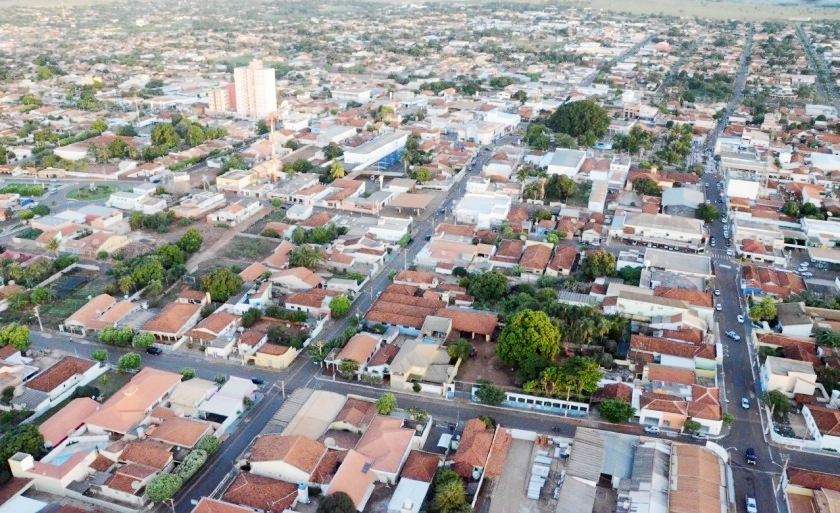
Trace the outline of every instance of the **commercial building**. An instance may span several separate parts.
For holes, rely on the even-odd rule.
[[[264,68],[261,60],[253,60],[248,67],[236,67],[234,72],[236,107],[237,112],[240,116],[259,118],[265,117],[270,113],[277,110],[277,103],[275,79],[275,70],[271,68]]]
[[[554,153],[549,162],[546,170],[547,174],[552,175],[556,174],[574,177],[580,170],[586,157],[586,153],[582,151],[562,149],[558,149]]]
[[[485,229],[495,226],[500,226],[507,218],[510,212],[512,200],[510,196],[504,195],[474,194],[466,194],[457,205],[455,209],[455,215],[458,222],[466,224],[474,224],[481,229]]]
[[[690,249],[697,251],[703,248],[705,239],[702,221],[694,219],[663,214],[635,213],[625,213],[624,215],[616,216],[610,228],[609,236],[619,239]]]
[[[377,163],[387,157],[398,156],[400,151],[405,147],[408,139],[408,132],[396,131],[381,135],[355,148],[347,149],[344,154],[344,161],[349,171],[357,170]],[[398,159],[393,160],[396,163]]]

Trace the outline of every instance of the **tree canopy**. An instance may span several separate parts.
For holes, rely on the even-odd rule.
[[[507,279],[504,275],[498,272],[484,272],[482,273],[473,275],[469,277],[468,291],[477,301],[485,303],[493,303],[502,299],[507,291],[508,286]]]
[[[24,352],[27,350],[30,345],[30,335],[29,328],[15,323],[10,323],[1,329],[0,330],[0,346],[5,346],[10,345],[19,351]]]
[[[620,399],[606,399],[599,404],[599,411],[601,416],[610,422],[617,423],[625,423],[630,421],[635,416],[635,409],[627,401]]]
[[[594,279],[601,276],[611,276],[615,274],[616,264],[616,257],[607,251],[602,250],[590,251],[582,261],[582,270],[585,276],[590,279]]]
[[[333,318],[337,318],[344,317],[349,311],[351,307],[351,302],[345,295],[340,295],[335,297],[331,300],[329,305],[331,312]]]
[[[750,309],[750,318],[755,321],[771,321],[775,319],[777,315],[777,310],[775,302],[770,298],[763,298],[760,302],[754,303]]]
[[[581,145],[592,146],[606,133],[610,123],[609,117],[604,109],[590,99],[566,104],[558,108],[547,120],[546,125],[556,132],[564,133],[576,138]]]
[[[719,215],[718,210],[713,205],[707,204],[703,204],[698,207],[695,213],[696,217],[702,220],[707,223],[711,223],[718,219]]]
[[[213,301],[220,302],[224,302],[232,296],[238,293],[242,285],[242,279],[238,274],[227,268],[219,268],[201,277],[201,282],[202,290],[209,292]]]
[[[497,356],[504,361],[516,364],[530,358],[537,357],[547,361],[553,361],[560,352],[560,334],[545,312],[526,309],[515,314],[507,321],[499,339],[496,350]]]
[[[318,502],[317,513],[356,513],[356,508],[350,497],[345,492],[337,492],[330,495],[323,496]]]

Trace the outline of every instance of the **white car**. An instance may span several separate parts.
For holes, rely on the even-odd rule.
[[[734,256],[734,253],[732,249],[727,249],[726,254],[730,257]]]
[[[737,321],[739,324],[743,324],[745,320],[744,316],[740,314],[738,315],[737,316]]]
[[[661,429],[659,427],[655,426],[645,426],[644,431],[645,433],[650,434],[659,434],[661,433]]]
[[[721,295],[721,291],[719,289],[715,289],[714,291],[714,295],[716,296],[720,296]]]
[[[719,302],[717,305],[716,303],[715,310],[718,311],[722,311],[722,306]]]
[[[750,402],[748,398],[746,397],[742,397],[741,401],[741,405],[743,409],[750,409]]]
[[[746,507],[747,513],[758,513],[756,499],[753,497],[749,496],[747,497],[746,498]]]

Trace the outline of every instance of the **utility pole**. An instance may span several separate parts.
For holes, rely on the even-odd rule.
[[[39,312],[40,305],[36,305],[34,308],[34,314],[38,321],[40,331],[43,332],[43,327]]]
[[[781,477],[780,478],[776,488],[776,494],[780,493],[781,489],[782,482],[784,479],[786,474],[786,470],[789,462],[789,456],[786,455],[785,458],[784,463],[782,467]]]

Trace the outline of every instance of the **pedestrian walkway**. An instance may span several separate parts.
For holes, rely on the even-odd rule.
[[[288,425],[315,390],[308,388],[300,388],[292,392],[273,416],[270,421],[272,431],[281,432]]]

